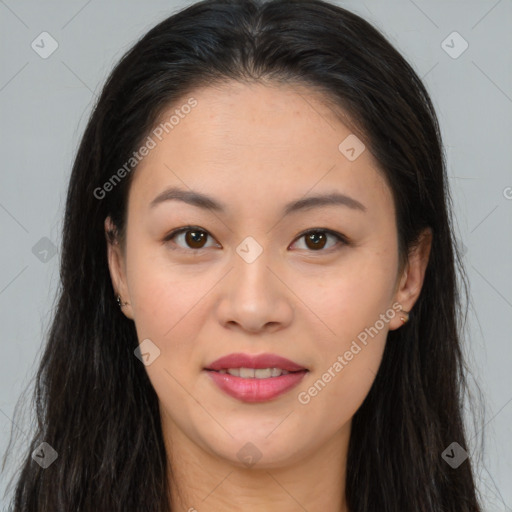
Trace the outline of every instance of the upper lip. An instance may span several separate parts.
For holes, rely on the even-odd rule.
[[[207,366],[206,369],[218,371],[218,370],[234,368],[251,368],[256,369],[273,368],[277,368],[291,372],[296,371],[306,370],[306,368],[286,358],[273,354],[267,354],[253,355],[241,353],[234,353],[222,357],[214,361]]]

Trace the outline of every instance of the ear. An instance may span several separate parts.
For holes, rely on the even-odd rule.
[[[412,309],[420,294],[423,284],[425,274],[429,259],[433,236],[431,228],[427,228],[421,233],[416,245],[409,251],[408,260],[402,273],[398,278],[399,282],[395,291],[394,301],[399,303],[404,311],[408,312]],[[390,322],[390,330],[397,329],[403,325],[399,313]]]
[[[121,308],[125,316],[133,320],[133,312],[126,277],[126,267],[125,256],[117,235],[117,230],[110,217],[106,217],[104,225],[107,244],[107,254],[109,270],[113,287],[116,295],[120,295],[122,303],[129,303]]]

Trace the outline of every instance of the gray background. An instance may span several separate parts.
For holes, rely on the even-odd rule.
[[[58,279],[59,242],[66,188],[73,157],[93,102],[113,65],[137,38],[162,19],[191,2],[98,0],[56,1],[0,0],[1,69],[0,74],[1,143],[0,204],[1,249],[0,254],[0,323],[1,327],[0,390],[0,454],[5,450],[18,397],[36,371],[43,334],[50,321]],[[512,358],[512,151],[512,0],[450,1],[402,0],[388,1],[368,0],[364,2],[336,2],[372,22],[400,50],[423,79],[438,111],[447,153],[449,175],[457,219],[457,236],[463,243],[472,296],[467,345],[473,372],[484,394],[485,411],[483,431],[470,425],[470,455],[476,457],[474,442],[482,431],[486,438],[483,463],[479,471],[479,485],[489,511],[512,510],[512,373],[510,369]],[[44,60],[30,45],[45,30],[59,43],[56,51]],[[21,437],[18,452],[28,441],[29,424],[27,419],[16,422]],[[449,35],[456,31],[470,45],[459,57],[453,58],[463,47],[463,40]],[[40,52],[51,49],[47,38]],[[3,474],[0,489],[2,495],[7,475]]]

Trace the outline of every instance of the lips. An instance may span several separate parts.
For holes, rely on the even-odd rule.
[[[232,397],[244,402],[262,402],[274,399],[290,390],[300,382],[308,372],[306,368],[288,359],[272,354],[251,355],[238,353],[223,357],[211,363],[205,370],[208,375],[220,390]]]
[[[307,369],[295,362],[277,355],[271,354],[252,355],[240,353],[235,353],[223,357],[212,362],[206,369],[217,371],[225,369],[225,370],[235,368],[251,368],[256,369],[277,368],[291,372],[302,371]]]

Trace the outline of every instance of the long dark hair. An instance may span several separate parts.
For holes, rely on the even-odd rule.
[[[389,333],[382,363],[370,392],[353,419],[347,466],[346,496],[350,512],[480,512],[470,459],[454,470],[440,454],[454,441],[467,450],[462,410],[467,375],[460,343],[461,291],[467,291],[465,276],[454,233],[444,154],[437,117],[429,95],[415,71],[378,30],[352,12],[319,0],[204,0],[176,13],[154,27],[129,50],[111,73],[94,108],[78,150],[70,179],[63,227],[59,298],[38,371],[34,393],[38,427],[18,473],[12,504],[14,512],[169,511],[169,468],[163,441],[157,397],[144,368],[133,354],[138,343],[134,323],[123,315],[116,304],[108,268],[104,219],[110,214],[120,236],[124,233],[127,195],[134,169],[102,198],[97,192],[140,146],[164,110],[198,87],[228,81],[272,81],[306,85],[323,92],[325,99],[347,122],[375,157],[393,193],[402,263],[424,227],[433,229],[433,242],[423,288],[406,325]],[[44,440],[58,452],[58,460],[44,470],[29,456]]]

